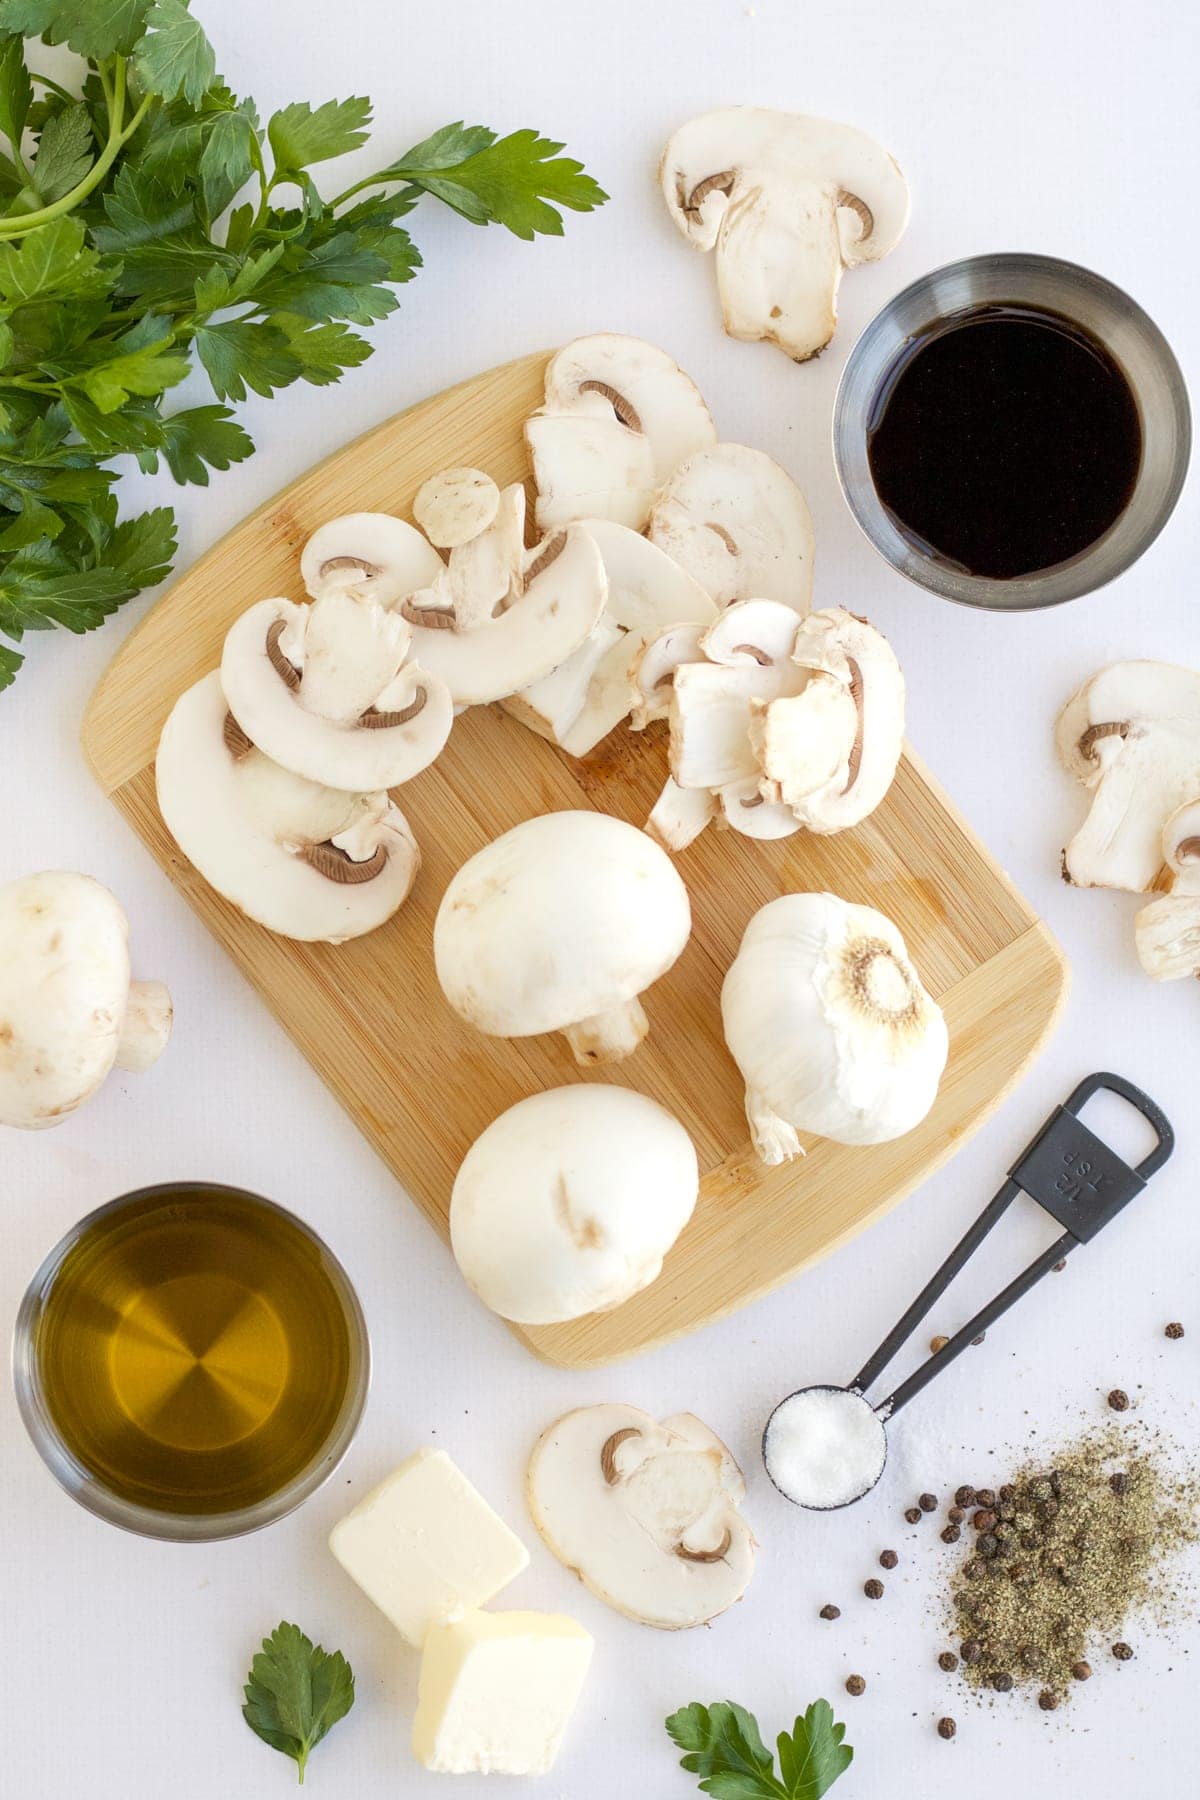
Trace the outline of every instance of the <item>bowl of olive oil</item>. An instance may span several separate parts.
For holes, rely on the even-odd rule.
[[[135,1533],[179,1541],[209,1541],[255,1530],[293,1510],[327,1478],[345,1453],[361,1416],[369,1382],[369,1342],[361,1307],[343,1267],[312,1230],[279,1205],[239,1189],[202,1182],[148,1188],[114,1200],[83,1219],[48,1256],[34,1277],[19,1310],[14,1341],[14,1377],[19,1408],[37,1450],[63,1488],[92,1512]]]

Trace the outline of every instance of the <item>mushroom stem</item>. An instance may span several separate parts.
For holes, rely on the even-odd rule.
[[[167,987],[162,982],[133,980],[130,984],[126,1009],[114,1063],[122,1069],[131,1072],[143,1072],[155,1062],[165,1047],[170,1034],[173,1012],[171,998]]]
[[[622,1060],[634,1051],[648,1032],[649,1022],[637,997],[626,1003],[587,1018],[565,1029],[564,1034],[578,1063],[587,1064],[614,1062]]]

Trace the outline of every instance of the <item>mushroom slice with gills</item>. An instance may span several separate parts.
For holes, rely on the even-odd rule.
[[[600,1599],[626,1617],[655,1628],[675,1631],[705,1625],[741,1598],[753,1575],[757,1544],[740,1510],[745,1496],[745,1480],[727,1448],[698,1418],[685,1414],[659,1422],[636,1407],[609,1402],[572,1411],[548,1427],[534,1448],[526,1476],[527,1499],[534,1522],[550,1550]]]
[[[814,117],[751,107],[732,107],[704,114],[683,125],[668,142],[660,166],[661,187],[674,224],[697,250],[716,251],[718,284],[725,329],[735,339],[772,341],[798,362],[818,355],[835,333],[838,290],[843,270],[886,255],[901,238],[909,217],[908,185],[894,159],[874,140],[851,126]]]
[[[209,884],[251,918],[272,931],[300,941],[342,942],[375,929],[394,913],[408,895],[420,863],[418,849],[403,815],[382,791],[354,793],[315,783],[275,763],[234,727],[217,671],[181,694],[165,724],[158,747],[156,779],[159,808],[175,842]]]
[[[1200,799],[1179,808],[1167,821],[1162,838],[1163,861],[1172,886],[1169,893],[1153,899],[1135,918],[1135,937],[1139,958],[1146,972],[1161,982],[1200,975]]]
[[[490,1036],[518,1037],[561,1031],[580,1064],[617,1061],[632,1053],[649,1028],[639,996],[676,962],[691,932],[687,890],[662,848],[636,828],[605,814],[567,810],[534,817],[513,828],[467,860],[447,887],[434,924],[434,953],[438,978],[448,1002],[462,1018]]]
[[[649,539],[698,582],[720,608],[751,597],[779,601],[801,615],[809,611],[812,589],[814,540],[810,513],[802,491],[778,463],[761,451],[737,444],[721,443],[695,454],[677,468],[654,501],[649,523]]]
[[[733,665],[708,662],[685,664],[677,669],[671,688],[669,761],[672,775],[681,787],[704,787],[716,789],[759,776],[760,772],[751,740],[752,701],[766,702],[797,691],[809,677],[789,662],[759,661],[748,656]]]
[[[607,583],[605,612],[583,646],[558,670],[508,703],[510,710],[573,755],[585,756],[628,715],[632,702],[629,680],[629,667],[649,637],[676,622],[711,623],[717,609],[702,588],[642,536],[613,521],[592,519],[580,522],[601,551]]]
[[[716,816],[718,808],[717,796],[707,788],[683,788],[669,775],[644,827],[647,834],[669,851],[681,851],[693,843]]]
[[[450,550],[446,588],[459,627],[465,629],[493,618],[512,604],[522,591],[526,557],[525,540],[526,496],[522,483],[511,483],[499,492],[496,515],[482,533]]]
[[[719,804],[720,822],[744,836],[761,841],[773,841],[794,835],[802,828],[794,812],[782,802],[766,798],[762,791],[763,783],[758,777],[726,785],[713,797],[714,811]]]
[[[654,495],[682,460],[717,439],[712,419],[696,385],[664,351],[635,337],[608,333],[575,339],[552,357],[546,369],[544,405],[526,421],[525,431],[537,492],[535,518],[543,532],[570,521],[599,516],[642,531]]]
[[[668,626],[648,642],[634,660],[630,672],[632,699],[630,720],[632,729],[640,731],[652,723],[669,719],[675,673],[683,664],[703,662],[704,658],[702,643],[706,627],[702,622]]]
[[[131,980],[128,919],[110,891],[89,876],[69,871],[43,871],[0,886],[0,1126],[40,1130],[61,1124],[99,1089],[114,1066],[139,1074],[150,1067],[166,1046],[172,1022],[171,996],[162,982]]]
[[[903,748],[905,682],[897,660],[887,640],[865,620],[838,607],[816,612],[800,624],[790,658],[797,668],[811,673],[800,694],[754,709],[750,734],[763,772],[766,797],[782,799],[808,831],[828,835],[855,826],[877,809],[891,787]]]
[[[500,494],[496,484],[485,472],[469,467],[456,467],[436,472],[423,483],[413,501],[413,517],[432,545],[439,549],[454,549],[477,537],[489,527],[496,516]]]
[[[1200,795],[1200,672],[1148,660],[1112,664],[1083,685],[1062,710],[1056,725],[1056,745],[1065,769],[1093,793],[1089,816],[1063,853],[1063,878],[1076,886],[1104,886],[1144,893],[1156,884],[1163,862],[1163,830],[1170,815]]]
[[[221,683],[230,713],[253,744],[279,765],[322,786],[356,792],[388,788],[409,780],[435,760],[448,739],[454,715],[449,694],[441,680],[404,661],[412,629],[399,614],[385,612],[371,596],[340,589],[305,607],[280,599],[262,601],[242,615],[227,634],[222,656]]]
[[[881,912],[822,893],[793,893],[767,904],[752,917],[723,985],[721,1001],[725,1038],[746,1084],[746,1109],[755,1148],[761,1161],[772,1166],[801,1153],[800,1131],[851,1145],[877,1144],[903,1135],[924,1120],[935,1100],[949,1049],[945,1016],[921,983],[897,926]]]
[[[551,536],[527,555],[521,595],[497,616],[470,628],[458,628],[453,616],[439,628],[420,622],[420,609],[405,601],[401,611],[414,624],[412,656],[421,669],[442,679],[456,705],[485,704],[507,698],[549,674],[579,648],[602,615],[607,591],[602,560],[595,542],[579,527],[569,526]]]
[[[351,587],[370,595],[387,608],[415,590],[433,584],[446,567],[438,553],[416,527],[387,513],[363,512],[330,519],[311,535],[301,552],[300,571],[306,591],[314,600],[334,589]]]

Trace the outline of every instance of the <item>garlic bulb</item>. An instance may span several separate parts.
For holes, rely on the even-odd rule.
[[[751,920],[722,989],[722,1010],[726,1041],[746,1083],[746,1108],[755,1148],[764,1163],[776,1165],[800,1153],[799,1130],[853,1145],[879,1144],[915,1128],[933,1104],[947,1056],[948,1036],[943,1014],[920,982],[896,925],[872,908],[850,904],[830,894],[803,893],[786,896],[764,906]]]

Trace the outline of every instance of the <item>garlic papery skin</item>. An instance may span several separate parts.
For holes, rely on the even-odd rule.
[[[883,914],[824,893],[802,893],[773,900],[752,917],[721,991],[725,1039],[746,1083],[746,1109],[755,1148],[762,1162],[773,1166],[801,1153],[800,1131],[851,1145],[875,1144],[901,1136],[921,1122],[933,1104],[949,1050],[945,1016],[921,983],[897,927]]]

